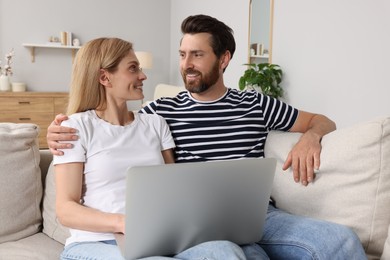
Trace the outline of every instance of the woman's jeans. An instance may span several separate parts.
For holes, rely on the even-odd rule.
[[[144,260],[175,259],[192,260],[215,260],[219,259],[224,260],[246,260],[245,255],[239,246],[229,241],[210,241],[198,245],[188,249],[172,257],[166,257],[158,256],[142,258]],[[65,248],[60,258],[69,260],[73,259],[104,260],[124,260],[118,247],[115,240],[109,240],[111,241],[97,242],[73,243]]]
[[[246,259],[250,260],[269,259],[287,259],[291,260],[296,259],[302,260],[309,259],[330,259],[334,260],[341,259],[367,259],[359,239],[355,233],[350,229],[341,225],[324,221],[292,215],[276,208],[270,204],[267,215],[262,240],[257,243],[246,245],[240,247],[235,244],[228,241],[213,241],[203,243],[188,249],[172,257],[162,257],[156,256],[154,257],[144,258],[149,260],[166,259],[201,260],[233,260]],[[61,255],[61,259],[94,259],[99,260],[108,259],[112,260],[116,259],[124,260],[114,240],[109,241],[97,242],[74,243],[67,246]]]

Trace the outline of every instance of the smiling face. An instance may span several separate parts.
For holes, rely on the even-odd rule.
[[[117,99],[128,100],[140,100],[144,98],[143,91],[143,81],[147,78],[139,66],[138,60],[133,50],[132,50],[119,63],[115,72],[110,73],[106,71],[104,73],[107,80],[107,87],[106,92],[112,97]]]
[[[180,56],[180,69],[186,89],[192,93],[201,93],[206,91],[219,82],[222,76],[222,72],[220,59],[215,55],[210,44],[210,39],[211,35],[207,33],[198,33],[196,34],[185,34],[182,39],[179,52]]]

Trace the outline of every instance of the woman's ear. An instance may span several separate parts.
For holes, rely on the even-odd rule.
[[[99,82],[104,86],[109,87],[111,86],[109,77],[109,73],[105,70],[104,69],[100,69]]]

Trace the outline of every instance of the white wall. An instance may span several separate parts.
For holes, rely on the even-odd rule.
[[[323,113],[335,120],[339,128],[347,126],[382,115],[390,115],[390,86],[389,82],[390,40],[390,2],[386,0],[323,0],[319,1],[305,0],[275,0],[273,51],[273,63],[279,64],[285,72],[285,77],[283,85],[288,94],[288,101],[293,105],[304,110]]]
[[[171,65],[170,81],[174,84],[179,85],[184,85],[179,70],[179,55],[178,51],[179,47],[179,42],[182,36],[180,28],[181,23],[188,15],[204,14],[212,16],[225,23],[233,29],[236,42],[236,51],[233,58],[225,72],[225,86],[232,88],[238,88],[238,80],[243,73],[246,67],[241,64],[247,63],[248,47],[249,6],[249,0],[215,0],[211,1],[207,0],[199,0],[195,1],[191,0],[171,0]]]
[[[378,116],[390,114],[390,89],[388,81],[390,54],[390,2],[386,0],[321,0],[317,1],[305,0],[275,0],[273,48],[273,62],[281,65],[285,73],[283,84],[287,94],[287,101],[298,108],[325,114],[334,119],[340,128]],[[249,0],[200,0],[196,1],[186,0],[157,1],[153,0],[116,0],[111,2],[102,0],[33,0],[0,0],[0,57],[3,58],[5,52],[14,46],[16,54],[14,64],[15,72],[14,79],[27,82],[31,91],[67,91],[69,82],[71,62],[69,50],[37,50],[36,63],[31,63],[28,50],[20,45],[25,42],[43,42],[51,35],[57,34],[62,30],[72,31],[84,42],[95,37],[106,36],[115,36],[134,41],[136,50],[144,50],[151,51],[155,58],[154,69],[147,71],[148,77],[144,88],[146,99],[150,99],[155,85],[162,82],[179,85],[183,84],[178,68],[178,49],[181,36],[180,27],[181,21],[189,15],[202,13],[211,15],[225,22],[234,30],[237,46],[237,50],[225,74],[225,82],[228,87],[236,88],[238,80],[246,68],[241,65],[247,61]]]
[[[214,1],[202,0],[197,1],[183,0],[158,1],[150,0],[139,1],[133,0],[116,0],[111,2],[102,0],[69,0],[65,1],[57,0],[0,0],[0,58],[11,48],[15,49],[13,81],[23,81],[27,83],[29,91],[67,91],[69,86],[71,70],[71,59],[70,50],[54,49],[36,49],[36,62],[31,64],[29,49],[22,47],[22,43],[45,43],[50,36],[59,36],[59,31],[72,31],[75,37],[79,38],[82,43],[97,37],[110,36],[120,37],[135,42],[135,50],[144,50],[151,51],[154,56],[154,68],[147,71],[148,79],[145,83],[144,89],[145,99],[152,99],[154,86],[160,83],[167,83],[179,85],[183,84],[179,71],[179,58],[178,54],[179,42],[181,38],[180,25],[183,19],[189,15],[204,13],[211,15],[225,22],[234,30],[237,47],[234,57],[226,71],[225,84],[230,87],[237,88],[239,78],[245,69],[242,64],[247,62],[249,0]]]
[[[119,37],[133,42],[135,50],[151,51],[155,60],[153,69],[145,71],[149,78],[144,84],[144,93],[147,100],[152,98],[155,85],[161,82],[169,82],[170,43],[169,39],[170,27],[170,1],[140,0],[117,0],[113,1],[97,0],[33,0],[0,0],[0,60],[4,60],[4,54],[12,48],[15,49],[13,81],[22,81],[26,82],[30,91],[68,91],[72,66],[70,50],[56,49],[36,49],[36,63],[31,63],[28,49],[22,46],[23,43],[46,43],[50,36],[59,36],[59,31],[71,31],[83,43],[97,37]]]

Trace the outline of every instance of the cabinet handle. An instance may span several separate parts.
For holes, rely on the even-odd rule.
[[[23,104],[30,104],[30,102],[28,101],[19,101],[18,103],[22,105]]]
[[[19,118],[20,121],[31,121],[31,118]]]

